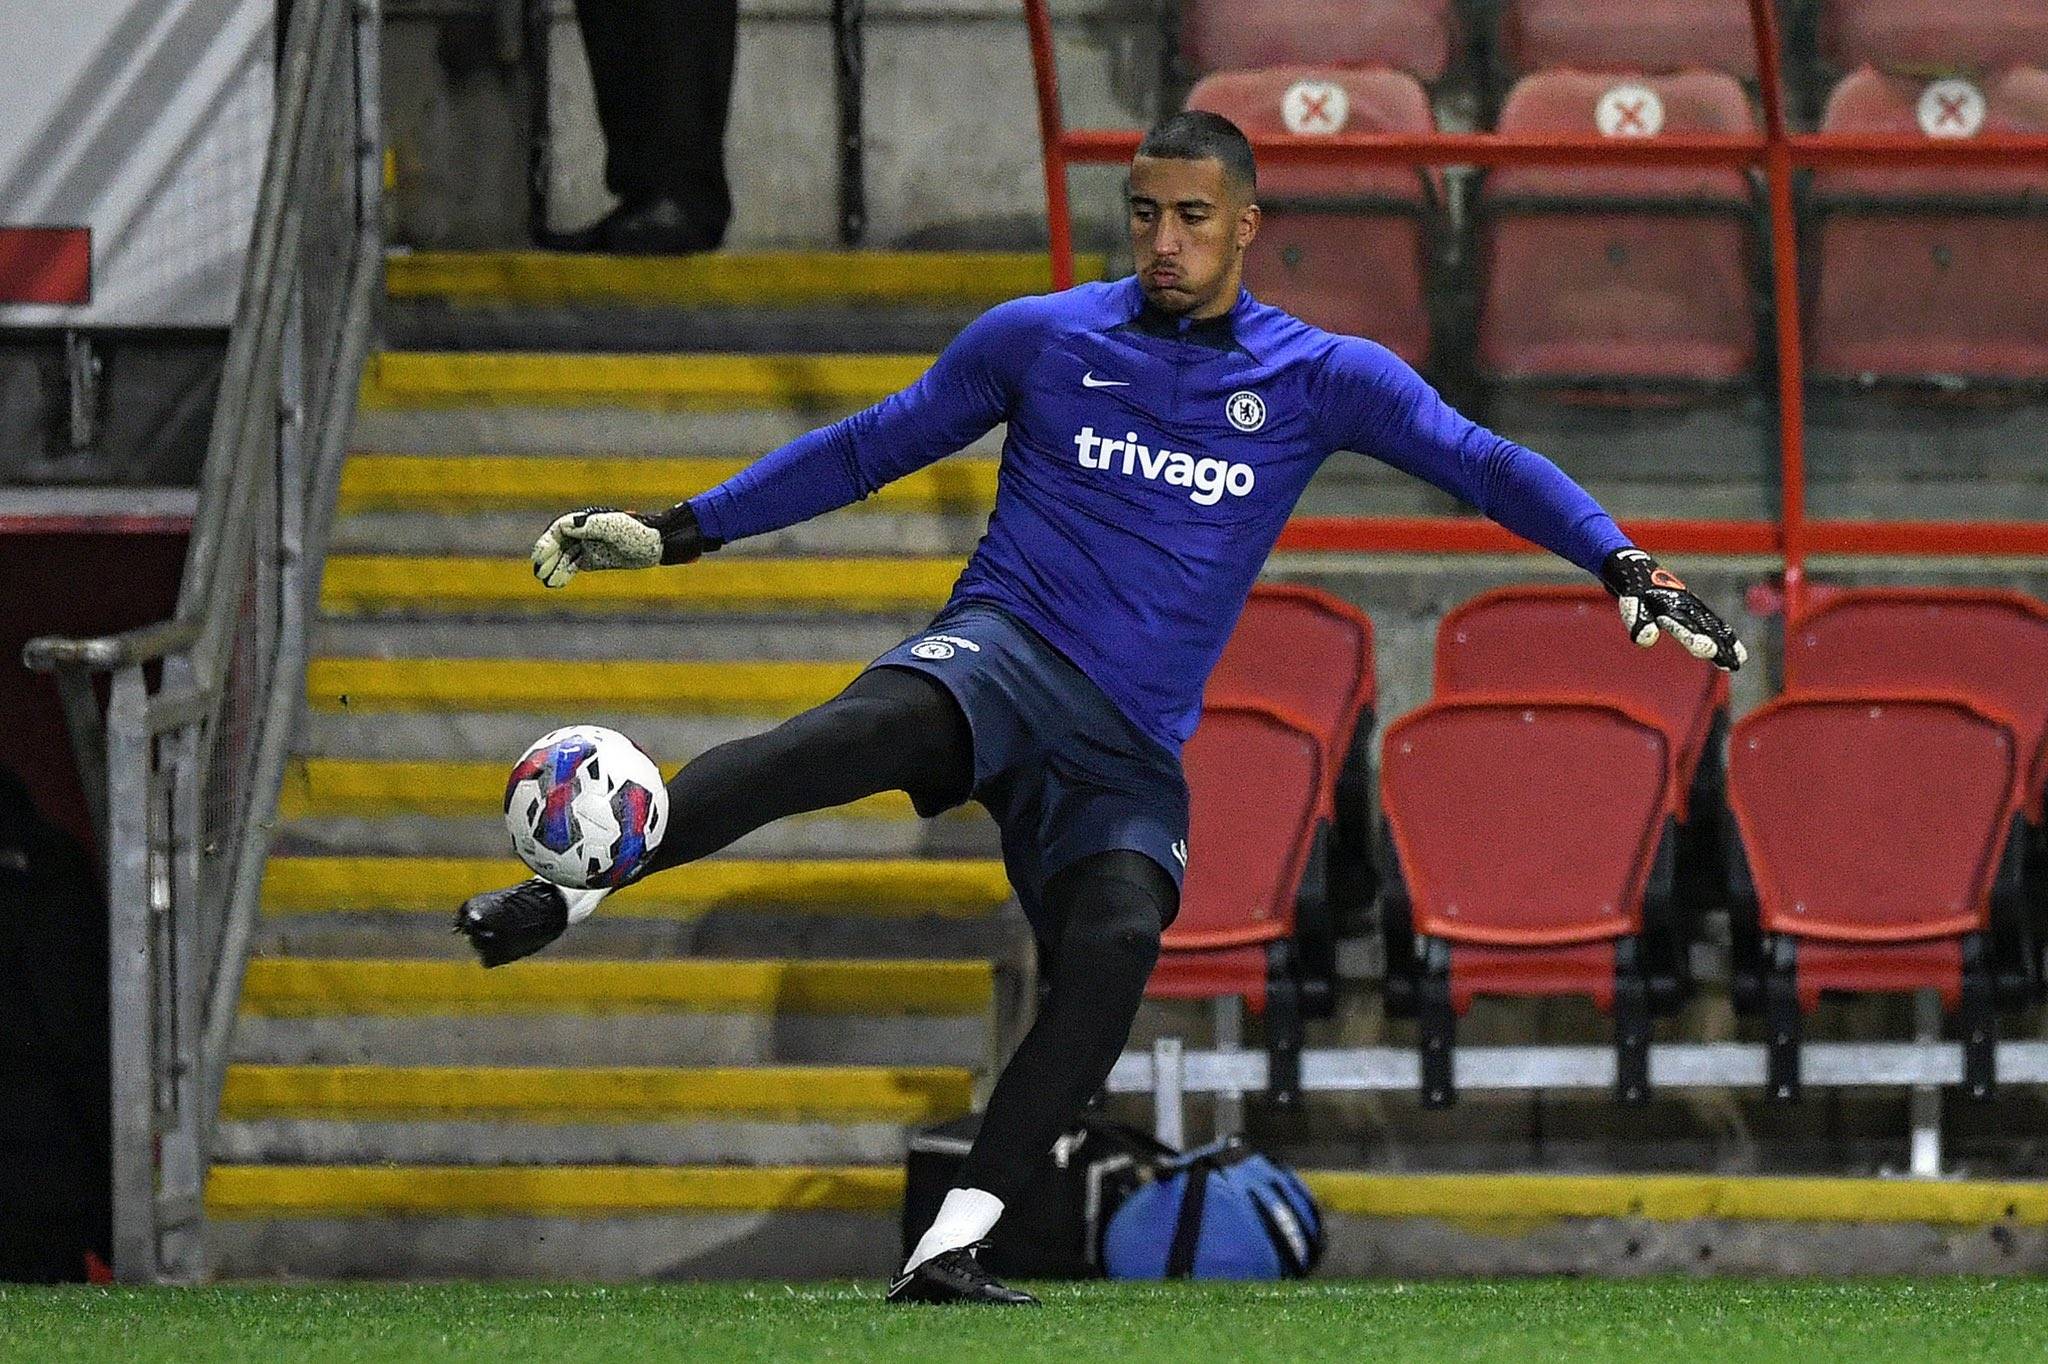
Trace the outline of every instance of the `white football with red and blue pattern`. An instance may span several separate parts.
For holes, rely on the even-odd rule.
[[[505,790],[505,816],[515,852],[534,873],[557,885],[573,889],[616,888],[626,883],[658,846],[667,819],[667,794],[657,764],[626,736],[598,725],[565,726],[538,739],[514,765]]]

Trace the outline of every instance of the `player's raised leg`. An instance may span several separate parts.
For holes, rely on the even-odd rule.
[[[1043,1157],[1105,1081],[1125,1045],[1159,951],[1161,932],[1177,911],[1179,891],[1162,866],[1136,851],[1114,850],[1083,858],[1050,878],[1043,897],[1052,959],[1040,963],[1048,983],[1037,1018],[999,1077],[959,1179],[889,1293],[890,1301],[1022,1305],[1036,1300],[997,1282],[974,1259],[975,1250],[993,1229],[1005,1206],[1023,1194]]]
[[[837,697],[766,732],[716,746],[683,767],[668,783],[667,831],[634,880],[696,860],[779,818],[836,806],[884,791],[907,790],[923,811],[933,812],[964,800],[972,783],[972,737],[957,704],[939,683],[921,674],[884,666],[864,672]],[[457,911],[455,928],[468,937],[486,967],[500,965],[539,950],[592,912],[609,890],[567,890],[539,877],[473,897]]]

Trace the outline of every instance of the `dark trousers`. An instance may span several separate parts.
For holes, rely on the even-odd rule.
[[[1160,932],[1179,908],[1173,878],[1142,853],[1116,850],[1087,856],[1053,875],[1037,897],[1044,911],[1036,924],[1044,992],[1034,1024],[996,1080],[981,1128],[961,1174],[962,1186],[981,1188],[1008,1204],[1025,1195],[1037,1166],[1105,1081],[1127,1040],[1160,945]],[[907,790],[922,809],[941,809],[966,797],[973,778],[972,734],[957,704],[939,683],[920,673],[885,666],[862,673],[839,697],[762,734],[719,745],[685,766],[667,783],[670,821],[647,875],[705,856],[772,820],[890,790]]]
[[[722,240],[732,210],[723,152],[736,48],[738,0],[577,0],[577,14],[591,69],[599,121],[607,144],[606,183],[628,205],[671,196],[713,244]]]

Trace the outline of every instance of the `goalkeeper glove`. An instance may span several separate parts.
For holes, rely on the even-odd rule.
[[[1612,551],[1603,562],[1600,577],[1605,587],[1617,597],[1622,619],[1636,645],[1650,647],[1662,632],[1667,633],[1694,657],[1709,660],[1724,671],[1736,671],[1746,660],[1748,653],[1731,628],[1677,578],[1640,549],[1628,548]]]
[[[631,569],[691,563],[703,553],[718,549],[723,542],[704,536],[688,503],[680,503],[665,512],[651,514],[600,507],[587,508],[558,517],[536,541],[531,556],[534,574],[549,589],[566,585],[578,570]]]

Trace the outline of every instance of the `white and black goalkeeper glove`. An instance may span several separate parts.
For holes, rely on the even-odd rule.
[[[723,544],[703,535],[688,503],[680,503],[665,512],[651,514],[601,507],[587,508],[558,517],[535,543],[531,557],[534,574],[547,588],[561,588],[580,570],[636,569],[689,563]]]
[[[1611,552],[1603,563],[1600,576],[1605,587],[1617,597],[1622,620],[1635,644],[1648,648],[1665,632],[1697,659],[1709,660],[1725,672],[1739,670],[1748,653],[1731,628],[1673,574],[1640,549],[1628,548]]]

